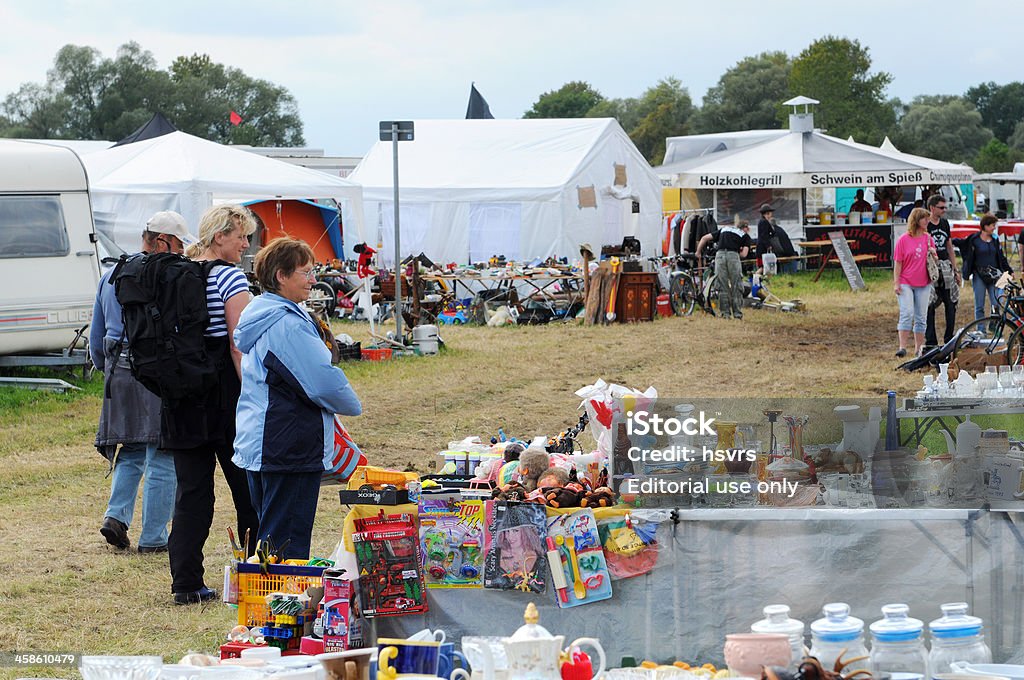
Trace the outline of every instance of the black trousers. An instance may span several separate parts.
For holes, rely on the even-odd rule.
[[[230,462],[233,452],[232,443],[173,450],[177,482],[175,505],[168,545],[173,593],[197,591],[204,586],[203,548],[209,536],[214,514],[214,473],[218,460],[230,489],[237,516],[236,537],[240,544],[244,541],[246,529],[250,530],[250,545],[244,547],[247,555],[253,554],[259,528],[258,517],[252,505],[246,472]],[[222,536],[217,540],[226,541],[226,537]]]
[[[956,329],[956,306],[951,299],[950,290],[944,286],[935,289],[937,300],[935,306],[929,306],[927,312],[925,345],[938,346],[935,319],[935,310],[940,304],[944,306],[945,320],[945,327],[943,344],[951,340]]]

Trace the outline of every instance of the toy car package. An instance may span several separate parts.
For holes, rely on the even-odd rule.
[[[412,518],[409,514],[389,515],[380,514],[375,518],[355,520],[356,530],[352,536],[359,572],[360,601],[363,616],[369,617],[417,614],[427,611],[417,529]]]

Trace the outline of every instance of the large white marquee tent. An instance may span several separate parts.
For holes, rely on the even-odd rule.
[[[345,202],[347,243],[362,241],[362,208],[360,187],[352,181],[233,148],[177,131],[165,135],[82,155],[89,178],[94,215],[98,228],[128,251],[138,247],[143,225],[153,213],[163,210],[175,210],[183,215],[190,229],[195,233],[201,213],[215,203],[256,199],[334,199]]]
[[[660,181],[615,119],[520,120],[415,120],[415,141],[399,143],[401,249],[403,255],[424,253],[436,261],[462,263],[483,261],[496,254],[521,261],[552,256],[578,257],[579,245],[585,242],[597,249],[601,244],[620,243],[626,234],[638,237],[645,253],[654,253],[660,238],[661,204]],[[362,185],[369,233],[383,239],[382,255],[389,263],[394,257],[392,142],[377,142],[349,178]],[[632,213],[634,200],[639,203],[639,213]]]

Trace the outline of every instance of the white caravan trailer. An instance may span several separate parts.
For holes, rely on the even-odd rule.
[[[70,149],[51,145],[0,139],[0,356],[58,352],[72,345],[78,332],[90,323],[94,298],[99,278],[99,266],[86,172],[78,156]]]

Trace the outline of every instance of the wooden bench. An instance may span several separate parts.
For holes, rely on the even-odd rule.
[[[869,261],[873,261],[877,259],[877,255],[871,254],[861,254],[852,256],[855,263],[859,263]],[[831,258],[827,261],[831,264],[837,264],[841,261],[837,258]]]

